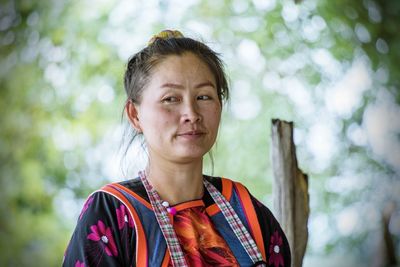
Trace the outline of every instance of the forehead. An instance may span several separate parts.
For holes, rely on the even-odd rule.
[[[150,83],[155,82],[161,82],[167,80],[171,80],[177,82],[201,82],[207,80],[211,82],[215,85],[215,77],[205,62],[195,54],[189,52],[181,55],[170,55],[164,58],[152,69],[150,77]]]

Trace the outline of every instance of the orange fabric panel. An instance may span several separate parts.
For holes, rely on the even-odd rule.
[[[230,201],[232,193],[232,189],[233,183],[232,181],[223,177],[221,178],[222,184],[222,195],[229,201]]]
[[[264,242],[260,226],[250,195],[246,188],[240,183],[239,182],[235,182],[235,186],[238,192],[243,205],[243,209],[247,217],[251,232],[260,251],[264,260],[266,260],[265,249]]]
[[[229,202],[230,200],[232,195],[232,191],[233,185],[232,181],[228,179],[222,177],[221,179],[222,183],[222,194]],[[206,211],[209,216],[212,216],[219,212],[220,212],[220,210],[218,206],[215,203],[206,208]]]
[[[165,253],[163,261],[161,267],[166,267],[170,266],[170,256],[169,251],[170,250],[166,249],[166,253]]]
[[[188,209],[194,207],[200,206],[204,206],[204,203],[202,199],[197,200],[189,201],[172,206],[173,207],[178,211],[185,210],[183,209]]]

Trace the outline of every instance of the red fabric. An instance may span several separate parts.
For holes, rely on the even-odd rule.
[[[191,266],[239,266],[233,254],[224,239],[219,235],[205,211],[205,207],[203,201],[189,201],[175,206],[177,213],[173,219],[173,226],[179,240],[187,262]]]

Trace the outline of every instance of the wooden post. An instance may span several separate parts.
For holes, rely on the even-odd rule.
[[[294,142],[293,139],[293,123],[283,121],[276,119],[272,119],[272,149],[273,181],[273,192],[275,215],[280,223],[287,237],[291,249],[292,263],[292,267],[301,267],[307,244],[308,236],[308,229],[307,225],[309,214],[308,177],[298,167]]]
[[[395,202],[389,201],[385,206],[382,212],[381,227],[378,239],[376,245],[375,251],[372,258],[373,258],[372,263],[370,266],[374,267],[397,266],[396,251],[395,243],[391,234],[389,228],[390,221],[393,215],[396,210],[396,206]]]

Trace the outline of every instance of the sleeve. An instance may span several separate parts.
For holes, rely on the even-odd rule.
[[[135,234],[134,223],[126,207],[116,198],[104,192],[98,191],[90,195],[87,199],[79,216],[76,227],[64,255],[63,266],[83,267],[86,266],[135,266]]]
[[[261,229],[264,241],[265,246],[265,250],[266,260],[269,267],[280,267],[282,266],[287,267],[291,267],[291,256],[290,247],[287,239],[280,225],[272,213],[268,208],[255,198],[251,194],[252,201],[255,208]]]

